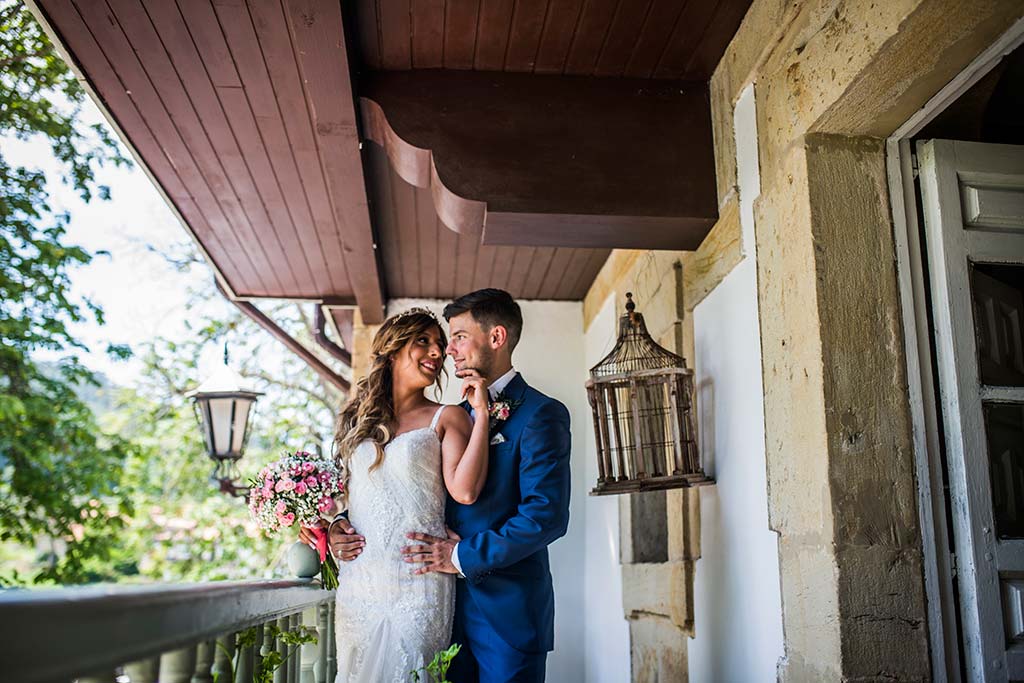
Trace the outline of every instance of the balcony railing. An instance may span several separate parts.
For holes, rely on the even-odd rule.
[[[0,681],[14,683],[134,683],[222,683],[250,683],[263,658],[275,649],[286,661],[274,674],[273,683],[326,683],[335,677],[334,594],[308,579],[128,587],[94,587],[31,591],[11,591],[0,595]],[[273,636],[276,630],[294,631],[303,625],[317,630],[318,643],[292,646]],[[256,626],[240,649],[236,651],[237,635]],[[227,673],[236,662],[233,682]]]

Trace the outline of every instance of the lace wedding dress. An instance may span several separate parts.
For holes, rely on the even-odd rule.
[[[434,573],[415,575],[411,572],[422,566],[404,562],[400,549],[410,543],[405,534],[414,530],[444,537],[445,491],[442,473],[440,441],[434,428],[445,406],[438,408],[429,427],[398,434],[385,448],[385,458],[377,470],[368,471],[377,456],[374,446],[369,440],[359,445],[349,460],[348,504],[350,524],[366,539],[362,554],[351,562],[340,563],[336,599],[336,629],[338,665],[337,683],[407,682],[411,679],[410,672],[426,665],[437,651],[449,647],[454,604],[454,575]]]

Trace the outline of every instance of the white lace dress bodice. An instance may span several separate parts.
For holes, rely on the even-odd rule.
[[[454,605],[454,575],[434,573],[413,575],[417,566],[404,561],[400,549],[411,542],[406,537],[407,532],[420,531],[443,537],[445,533],[445,489],[442,475],[440,442],[435,427],[444,405],[435,414],[431,426],[397,435],[385,448],[385,457],[378,469],[368,471],[376,458],[375,446],[369,440],[360,444],[350,457],[348,491],[349,521],[366,542],[361,556],[350,562],[340,563],[336,599],[336,633],[338,656],[337,683],[405,682],[411,680],[410,672],[430,661],[436,651],[449,647]]]

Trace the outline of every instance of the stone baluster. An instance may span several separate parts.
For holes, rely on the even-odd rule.
[[[263,639],[260,649],[260,661],[257,662],[257,667],[261,666],[262,659],[268,656],[277,646],[277,642],[273,636],[272,627],[276,624],[276,620],[272,619],[265,623],[261,630]],[[274,683],[278,683],[275,677]]]
[[[229,634],[219,637],[215,642],[215,646],[214,661],[212,669],[212,674],[217,677],[218,683],[235,683],[228,676],[232,669],[235,652],[235,638],[234,634]]]
[[[290,683],[288,675],[290,669],[286,661],[274,672],[273,683]],[[284,643],[282,639],[278,638],[276,644],[276,649],[283,661],[287,658],[291,648]],[[278,629],[283,632],[288,630],[289,626],[289,617],[282,617],[277,620]]]
[[[236,673],[236,683],[250,683],[253,679],[261,658],[261,650],[264,630],[262,625],[256,627],[256,636],[254,646],[248,646],[242,649],[239,659],[239,663]]]
[[[191,683],[213,683],[212,672],[214,657],[215,641],[203,641],[198,644],[196,648],[196,665],[191,679]]]
[[[128,676],[131,683],[157,683],[159,667],[159,658],[153,658],[142,660],[125,665],[125,672]]]
[[[315,683],[327,683],[327,661],[329,644],[328,643],[328,629],[329,607],[327,602],[319,604],[316,608],[317,620],[318,641],[317,648],[319,653],[313,668]]]
[[[290,660],[291,670],[289,679],[291,683],[299,683],[302,655],[302,647],[297,645],[293,649],[292,657]],[[296,613],[290,616],[290,628],[297,631],[301,625],[302,621],[302,613]]]
[[[335,633],[335,602],[332,600],[328,602],[328,611],[327,638],[328,642],[327,665],[327,681],[334,681],[337,673],[337,653]]]
[[[159,683],[189,683],[196,667],[196,645],[168,652],[161,655],[159,669]]]
[[[298,679],[299,683],[318,683],[315,671],[315,666],[319,662],[320,642],[303,644],[300,656],[301,660]],[[318,630],[318,641],[322,641],[323,637],[317,623],[318,607],[313,607],[305,610],[300,617],[300,624]]]

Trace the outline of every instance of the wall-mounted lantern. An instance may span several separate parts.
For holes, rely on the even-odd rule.
[[[617,343],[610,353],[591,369],[591,378],[586,385],[593,416],[598,458],[598,482],[591,495],[619,494],[713,484],[702,470],[694,425],[695,404],[693,371],[687,368],[685,359],[659,346],[649,335],[642,315],[636,311],[631,292],[627,294],[626,312],[620,319]]]
[[[211,478],[218,486],[220,491],[234,496],[246,496],[249,488],[235,483],[240,477],[237,464],[242,457],[248,437],[249,419],[252,407],[262,393],[243,389],[243,379],[227,365],[227,350],[225,347],[225,364],[196,389],[185,395],[193,400],[197,418],[203,431],[207,454],[216,463]]]

